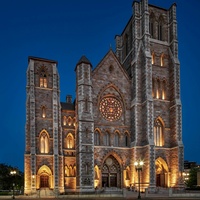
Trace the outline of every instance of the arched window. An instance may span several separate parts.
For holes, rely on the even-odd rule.
[[[40,80],[39,78],[40,83],[40,87],[48,88],[47,87],[47,76],[46,71],[44,66],[42,66],[40,72]]]
[[[69,149],[72,148],[74,148],[74,138],[72,134],[70,132],[66,137],[65,143],[65,147]]]
[[[160,81],[161,80],[157,79],[157,83],[156,92],[156,98],[159,99],[160,97]]]
[[[64,116],[63,119],[63,125],[66,126],[67,120],[66,116]]]
[[[72,116],[69,116],[67,122],[68,120],[68,125],[71,126],[73,122],[72,118],[70,117]]]
[[[119,145],[119,133],[117,131],[114,135],[114,146],[118,147]]]
[[[160,17],[158,22],[157,29],[157,35],[158,33],[157,39],[162,41],[163,39],[163,19],[164,18]]]
[[[125,147],[128,147],[128,136],[126,132],[125,135]]]
[[[166,82],[167,81],[163,80],[162,85],[162,99],[165,100],[166,98]]]
[[[158,119],[155,121],[154,128],[154,140],[155,146],[162,146],[164,145],[164,141],[163,130],[164,129],[163,126],[162,122]]]
[[[40,153],[49,153],[49,137],[47,132],[46,131],[42,131],[44,132],[41,132],[40,137]]]
[[[155,81],[153,77],[152,82],[152,95],[153,99],[155,96],[155,91],[154,93],[155,89]]]
[[[108,132],[105,132],[104,136],[103,140],[104,138],[104,144],[105,146],[109,146],[110,144],[110,136]]]
[[[96,130],[94,134],[94,144],[96,145],[100,145],[100,134],[98,130]]]
[[[152,64],[155,64],[155,53],[153,51],[152,56]]]
[[[46,116],[46,107],[44,106],[43,105],[41,109],[42,113],[42,118],[45,118]]]
[[[154,27],[155,17],[153,13],[150,14],[149,27],[149,33],[151,38],[154,38]]]
[[[164,54],[162,52],[160,59],[160,65],[163,66],[164,66]]]

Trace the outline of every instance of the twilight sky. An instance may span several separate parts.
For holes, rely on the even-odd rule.
[[[28,64],[28,56],[40,57],[58,61],[58,70],[60,75],[61,101],[65,101],[65,96],[70,93],[75,99],[75,74],[74,69],[81,56],[85,55],[95,67],[109,50],[110,46],[115,50],[115,35],[120,34],[130,18],[132,13],[132,0],[55,0],[0,0],[0,59],[1,73],[0,84],[1,88],[0,107],[0,163],[5,163],[17,167],[22,170],[24,169],[25,129],[26,78],[26,72]],[[200,34],[200,0],[194,0],[186,1],[180,0],[149,0],[149,4],[151,4],[168,9],[172,3],[177,2],[178,35],[179,45],[179,58],[181,65],[181,91],[183,115],[183,140],[185,148],[185,160],[195,161],[200,164],[200,135],[198,115],[200,112],[200,79],[199,50],[200,42],[199,38]]]

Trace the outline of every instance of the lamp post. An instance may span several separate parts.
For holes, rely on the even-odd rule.
[[[9,173],[13,176],[17,175],[16,174],[16,171],[14,170]],[[14,193],[14,189],[15,183],[13,183],[13,193],[12,198],[15,199]]]
[[[138,199],[141,199],[140,190],[140,173],[142,170],[142,166],[143,168],[144,162],[142,161],[137,161],[134,163],[135,167],[135,168],[138,173],[138,182],[139,186]]]

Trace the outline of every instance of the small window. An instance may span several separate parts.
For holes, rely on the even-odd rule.
[[[100,145],[100,135],[99,131],[96,130],[94,134],[94,144],[96,145]]]
[[[114,136],[114,146],[118,147],[119,145],[119,133],[117,131]]]
[[[153,51],[152,56],[152,64],[155,64],[155,53]]]
[[[160,60],[161,63],[159,64],[162,66],[164,66],[164,54],[162,54]]]
[[[105,132],[104,137],[104,144],[105,146],[109,146],[110,144],[110,136],[108,132]]]
[[[47,87],[47,74],[44,66],[42,66],[40,70],[40,80],[39,78],[40,84],[39,83],[40,87],[48,88]]]
[[[63,125],[66,126],[67,120],[66,116],[64,116],[63,119]]]
[[[46,118],[46,107],[44,106],[43,105],[41,109],[42,111],[42,118]]]
[[[72,134],[70,133],[66,136],[65,141],[65,147],[69,149],[74,148],[74,138]]]

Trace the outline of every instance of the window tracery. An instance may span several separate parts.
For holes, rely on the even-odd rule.
[[[163,126],[162,122],[158,119],[155,121],[154,128],[154,140],[155,146],[160,146],[160,147],[164,145],[164,141],[163,130],[164,129]]]

